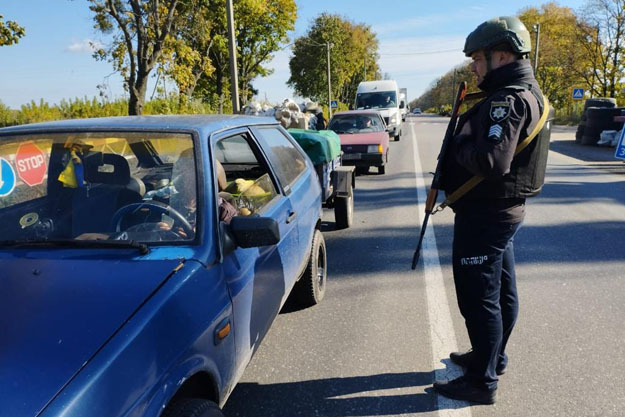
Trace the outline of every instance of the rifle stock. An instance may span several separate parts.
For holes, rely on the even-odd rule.
[[[434,208],[440,186],[442,165],[450,142],[453,138],[455,131],[459,112],[467,94],[467,83],[463,81],[459,85],[451,116],[441,147],[439,154],[436,168],[430,189],[427,196],[425,207],[425,215],[420,234],[417,246],[414,253],[412,261],[412,270],[416,269],[425,232],[429,218]]]

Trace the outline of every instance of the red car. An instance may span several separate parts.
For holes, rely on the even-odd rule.
[[[356,110],[337,113],[332,117],[328,127],[339,135],[343,153],[342,160],[344,165],[354,165],[359,173],[368,172],[370,166],[377,166],[379,174],[385,174],[385,167],[388,162],[389,138],[384,121],[378,111],[372,110]]]

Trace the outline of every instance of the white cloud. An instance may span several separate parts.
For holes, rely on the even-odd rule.
[[[75,41],[65,49],[66,52],[77,53],[92,53],[103,46],[100,42],[94,41],[90,39],[84,39],[79,41]]]

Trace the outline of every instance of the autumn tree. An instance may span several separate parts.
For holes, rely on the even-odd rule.
[[[25,34],[25,29],[16,22],[10,20],[4,21],[3,15],[0,14],[0,47],[5,46],[12,45],[18,42]]]
[[[171,34],[167,36],[164,50],[161,60],[161,67],[165,75],[173,80],[177,86],[181,96],[192,97],[199,80],[203,76],[210,76],[215,69],[210,59],[209,55],[214,43],[211,37],[211,29],[214,25],[210,11],[202,1],[187,1],[178,3],[177,21]]]
[[[149,75],[161,58],[169,35],[174,31],[177,16],[176,9],[180,0],[87,0],[91,3],[90,9],[94,14],[95,28],[106,34],[113,34],[113,40],[108,47],[97,50],[94,54],[94,58],[111,62],[115,70],[119,72],[123,78],[129,94],[129,115],[142,115]]]
[[[587,55],[593,58],[593,70],[591,76],[591,87],[598,90],[602,96],[616,97],[622,84],[625,66],[624,60],[625,44],[625,3],[621,0],[587,0],[581,11],[585,24],[580,26],[580,38],[589,40],[581,45]]]
[[[540,24],[540,39],[538,65],[535,75],[542,91],[556,108],[561,108],[571,100],[571,89],[585,82],[581,74],[587,72],[592,64],[584,50],[589,46],[589,40],[581,39],[577,36],[577,31],[581,23],[571,8],[558,6],[554,1],[540,6],[540,8],[532,7],[522,10],[518,17],[530,30],[536,24]],[[532,44],[532,52],[534,51],[536,45]],[[534,58],[533,52],[530,57]],[[582,46],[582,42],[587,44]]]
[[[364,57],[368,56],[367,69],[369,80],[379,76],[379,70],[377,64],[377,53],[378,43],[375,35],[367,25],[353,23],[337,15],[324,13],[316,18],[306,35],[296,39],[293,48],[293,56],[289,61],[290,75],[288,83],[299,95],[319,101],[328,101],[327,76],[327,46],[330,42],[331,80],[332,96],[345,104],[354,101],[356,87],[360,81],[364,80]]]
[[[240,99],[243,105],[254,95],[253,80],[260,76],[267,76],[272,72],[264,65],[273,58],[273,54],[280,49],[282,44],[288,42],[288,32],[294,29],[297,13],[297,6],[295,0],[238,0],[233,3],[233,9],[235,25],[235,36],[237,47],[237,58]],[[207,99],[218,97],[221,107],[228,94],[230,78],[228,39],[225,0],[205,0],[206,6],[211,17],[210,39],[212,44],[208,55],[215,70],[208,76],[203,76],[198,83],[197,96]]]

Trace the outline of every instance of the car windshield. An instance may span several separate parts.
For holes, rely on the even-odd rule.
[[[384,92],[380,92],[358,93],[356,107],[359,109],[382,108],[389,108],[396,107],[397,105],[396,93],[393,91],[386,91]]]
[[[79,132],[75,133],[32,134],[0,137],[0,215],[3,220],[0,225],[1,245],[22,245],[59,242],[66,246],[69,241],[79,246],[85,242],[102,241],[104,247],[118,247],[104,242],[119,241],[151,243],[190,240],[194,239],[196,219],[196,172],[192,137],[188,134],[120,132]]]
[[[343,115],[340,114],[333,117],[329,125],[328,129],[340,134],[345,133],[359,133],[382,132],[385,130],[382,119],[376,115],[361,114]]]

